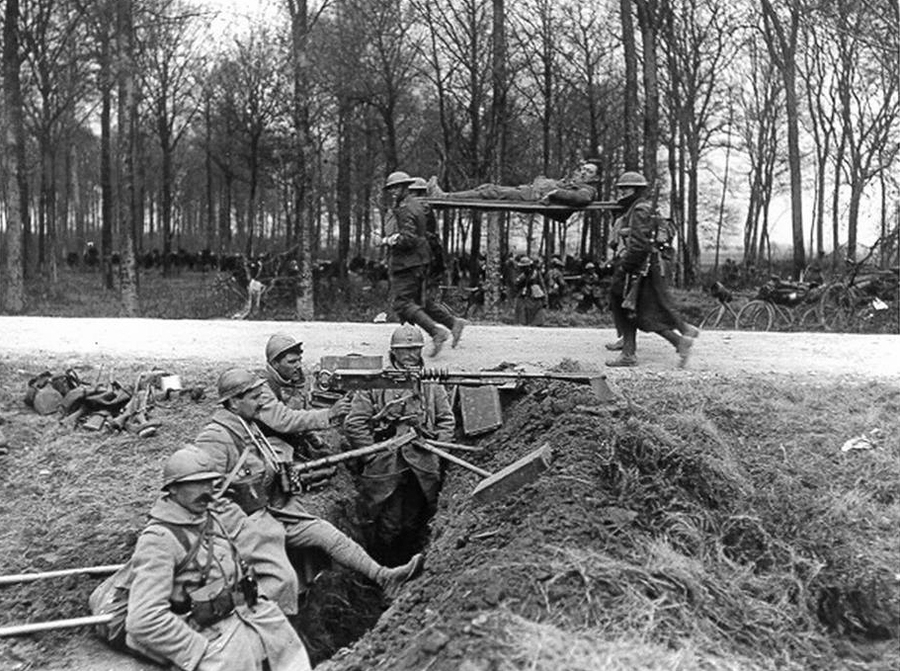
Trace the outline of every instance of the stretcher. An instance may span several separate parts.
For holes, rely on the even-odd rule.
[[[618,207],[617,201],[594,201],[583,207],[574,208],[569,206],[554,204],[546,204],[534,201],[497,200],[475,199],[425,198],[424,200],[435,210],[460,208],[483,211],[506,212],[514,212],[547,216],[555,220],[564,221],[576,212],[589,211],[615,211]]]

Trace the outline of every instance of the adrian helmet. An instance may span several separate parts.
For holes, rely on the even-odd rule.
[[[408,187],[408,190],[412,192],[427,192],[427,183],[425,179],[421,177],[415,177]]]
[[[644,187],[648,186],[648,182],[642,174],[634,171],[627,171],[619,177],[616,183],[616,187]]]
[[[524,255],[518,259],[517,264],[518,267],[523,268],[529,267],[533,265],[533,262],[531,258]]]
[[[302,353],[302,343],[291,336],[283,333],[278,333],[271,336],[266,346],[266,360],[271,363],[284,353],[295,350]]]
[[[424,347],[424,336],[419,328],[409,323],[400,326],[392,333],[390,344],[390,349],[409,348],[419,348]]]
[[[188,445],[173,453],[166,462],[163,469],[163,481],[162,488],[164,489],[173,484],[181,482],[191,482],[218,479],[223,475],[215,470],[211,457],[207,453],[192,445]]]
[[[395,171],[388,175],[383,189],[390,189],[395,187],[410,184],[415,180],[407,173],[403,171]]]
[[[218,378],[217,385],[218,398],[217,403],[222,404],[227,400],[260,386],[266,382],[254,373],[247,370],[239,368],[231,368],[223,372]]]

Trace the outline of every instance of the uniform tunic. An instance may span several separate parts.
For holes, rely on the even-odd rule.
[[[234,589],[242,573],[237,556],[242,556],[240,538],[246,531],[246,517],[231,503],[197,516],[165,495],[154,504],[150,512],[151,522],[138,539],[133,558],[134,578],[130,589],[126,625],[126,645],[150,657],[171,662],[176,668],[203,671],[262,671],[264,659],[272,671],[301,671],[312,668],[303,644],[275,603],[262,599],[253,608],[243,603],[237,591],[235,612],[217,622],[201,628],[188,613],[178,616],[172,609],[172,603],[184,603],[191,594],[198,599],[207,598],[220,589]],[[182,527],[188,548],[168,529],[154,521]],[[201,571],[209,564],[209,571],[206,586],[200,589]],[[198,542],[195,558],[179,569]]]
[[[441,465],[439,457],[410,443],[399,448],[369,456],[363,459],[360,481],[362,494],[377,517],[386,515],[384,532],[389,534],[398,533],[416,520],[395,518],[399,516],[406,517],[434,512],[441,483]],[[355,393],[343,428],[352,448],[364,447],[396,435],[402,435],[412,426],[418,426],[437,440],[452,440],[456,422],[445,389],[439,384],[423,383],[420,390],[392,389],[359,390]],[[388,504],[392,496],[403,497],[402,485],[408,482],[416,484],[424,500],[427,511],[420,511],[407,507],[404,513],[402,501],[394,501],[394,507]],[[399,399],[405,399],[389,408],[380,426],[373,419],[392,402]],[[399,419],[412,416],[416,419]]]

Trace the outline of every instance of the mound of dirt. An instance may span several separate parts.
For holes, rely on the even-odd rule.
[[[900,593],[895,578],[874,563],[865,577],[840,573],[841,549],[816,546],[813,531],[795,528],[789,539],[764,507],[771,492],[771,473],[754,471],[758,466],[737,434],[750,428],[742,423],[728,436],[713,419],[719,409],[684,403],[638,384],[618,403],[599,406],[584,388],[555,383],[532,385],[529,392],[506,403],[504,426],[481,442],[485,454],[472,461],[493,472],[546,442],[555,452],[551,471],[503,500],[476,508],[468,496],[479,478],[458,467],[449,466],[438,515],[433,521],[426,576],[414,583],[359,643],[316,668],[334,671],[373,669],[448,671],[529,668],[543,669],[672,668],[675,660],[698,659],[699,668],[769,668],[775,654],[783,668],[835,668],[846,649],[837,639],[897,642]],[[784,499],[803,499],[785,480]],[[546,645],[533,646],[537,634]],[[635,656],[635,641],[644,654]]]

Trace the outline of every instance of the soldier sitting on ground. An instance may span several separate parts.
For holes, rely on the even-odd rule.
[[[361,573],[384,589],[387,596],[393,596],[403,583],[418,576],[424,567],[424,556],[416,555],[405,565],[390,569],[376,563],[361,546],[328,522],[312,515],[305,510],[288,476],[289,462],[267,439],[257,422],[263,403],[265,381],[248,371],[234,368],[221,373],[218,382],[219,408],[196,439],[197,446],[211,456],[215,470],[225,476],[225,494],[237,503],[248,517],[248,523],[260,541],[252,556],[261,588],[276,599],[284,612],[290,615],[297,613],[298,579],[292,568],[271,560],[269,549],[287,546],[289,551],[319,551],[339,564]],[[304,576],[307,582],[313,576]]]
[[[360,489],[374,526],[373,542],[377,555],[390,562],[403,561],[411,549],[421,547],[423,529],[436,510],[441,481],[441,463],[436,455],[410,443],[397,450],[375,454],[363,459],[360,475]],[[423,383],[419,389],[382,389],[362,390],[355,393],[343,427],[352,448],[364,447],[410,431],[439,440],[451,440],[455,429],[455,420],[445,389],[437,383]],[[392,365],[397,369],[420,370],[423,364],[422,353],[424,337],[417,327],[407,324],[396,329],[392,335],[389,354]]]
[[[251,562],[238,546],[246,517],[231,503],[214,500],[214,483],[222,478],[207,454],[190,446],[177,451],[167,460],[163,472],[163,495],[152,505],[149,524],[139,536],[133,558],[133,580],[130,588],[125,626],[127,647],[157,661],[172,664],[172,668],[205,671],[249,670],[300,671],[312,669],[304,644],[276,604],[257,591]]]

